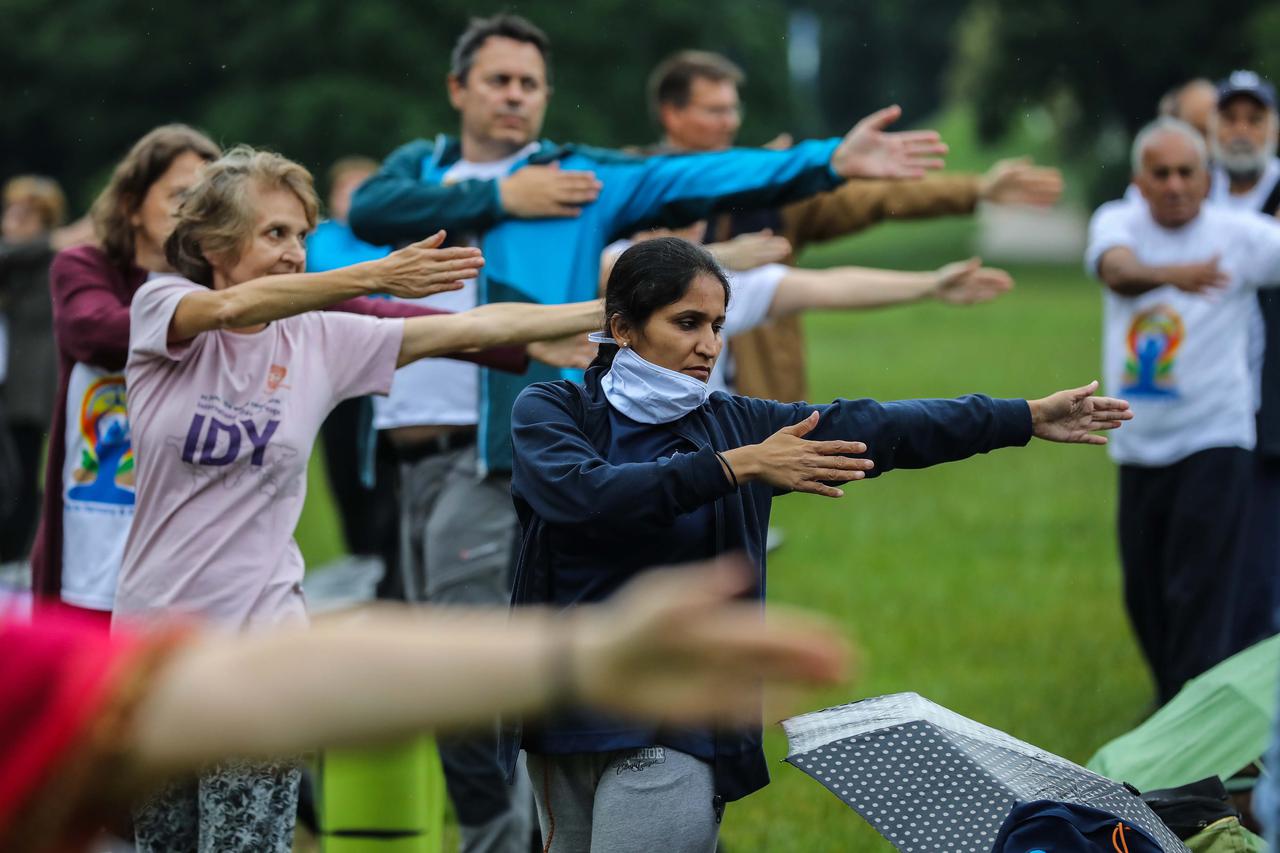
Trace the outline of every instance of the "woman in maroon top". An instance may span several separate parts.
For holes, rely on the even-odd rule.
[[[51,266],[50,279],[59,367],[58,389],[51,421],[42,517],[31,556],[34,591],[38,597],[61,600],[108,625],[120,560],[134,507],[134,470],[125,405],[124,367],[128,352],[130,302],[150,274],[170,271],[162,248],[172,229],[176,207],[202,167],[222,153],[210,139],[192,128],[177,124],[158,127],[139,140],[115,169],[111,180],[93,205],[92,216],[98,243],[61,251]],[[361,298],[331,306],[336,310],[387,317],[406,317],[440,312],[388,300]],[[521,372],[528,361],[523,347],[456,356],[502,370]]]

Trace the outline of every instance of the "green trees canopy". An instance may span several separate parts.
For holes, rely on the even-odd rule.
[[[36,170],[62,179],[75,202],[87,203],[110,167],[144,131],[162,122],[184,121],[204,129],[224,145],[239,142],[274,148],[319,171],[338,156],[359,152],[379,158],[408,138],[457,129],[443,90],[450,48],[470,16],[498,11],[498,4],[443,0],[427,3],[321,0],[273,5],[241,0],[195,5],[133,0],[0,0],[0,78],[4,95],[0,123],[0,176]],[[644,83],[651,66],[672,50],[694,46],[724,52],[750,70],[744,140],[761,142],[787,127],[786,11],[781,0],[702,0],[694,14],[684,0],[651,0],[643,5],[616,0],[596,0],[581,7],[551,0],[532,0],[508,7],[540,24],[552,38],[555,92],[545,131],[550,137],[604,145],[643,144],[657,138],[644,104]]]

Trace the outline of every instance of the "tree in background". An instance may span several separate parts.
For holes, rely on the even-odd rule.
[[[157,3],[152,0],[0,0],[0,80],[4,81],[4,108],[0,115],[0,175],[35,171],[59,176],[81,207],[89,201],[113,162],[145,131],[160,123],[183,120],[206,130],[223,143],[243,142],[278,149],[319,172],[336,157],[356,151],[379,157],[409,138],[456,131],[456,119],[444,95],[451,43],[470,17],[507,9],[527,16],[546,29],[553,42],[555,92],[546,132],[553,138],[604,145],[644,144],[658,135],[645,110],[644,82],[651,66],[672,50],[693,46],[723,52],[750,70],[744,142],[762,142],[789,125],[785,38],[786,10],[782,0],[701,0],[693,14],[685,0],[652,0],[644,4],[607,0],[572,5],[554,0],[531,0],[514,4],[441,0],[429,4],[376,0],[320,0],[266,6],[245,0],[199,5]]]
[[[1016,0],[974,0],[961,24],[952,76],[953,94],[973,103],[982,139],[997,140],[1031,110],[1048,109],[1059,135],[1062,156],[1075,158],[1095,200],[1117,196],[1129,178],[1128,145],[1135,131],[1154,116],[1158,99],[1173,86],[1198,75],[1218,80],[1235,68],[1250,67],[1275,79],[1280,67],[1275,48],[1280,32],[1280,9],[1264,0],[1222,0],[1209,4],[1061,0],[1027,3]]]

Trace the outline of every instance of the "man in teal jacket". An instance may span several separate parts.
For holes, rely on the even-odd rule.
[[[523,18],[502,15],[474,21],[455,46],[448,83],[450,101],[461,117],[461,137],[413,141],[396,150],[354,196],[349,221],[357,237],[377,245],[401,245],[445,228],[453,242],[481,246],[487,263],[479,279],[452,297],[482,303],[497,301],[570,302],[596,297],[601,250],[612,240],[649,227],[683,225],[719,211],[776,206],[834,188],[847,178],[915,178],[940,164],[945,148],[932,131],[886,133],[900,113],[895,106],[864,119],[845,138],[804,142],[785,152],[738,149],[706,154],[636,157],[597,148],[538,141],[550,93],[547,36]],[[375,415],[401,457],[402,571],[411,596],[449,604],[502,600],[509,591],[509,560],[518,527],[510,496],[511,412],[516,396],[530,383],[561,378],[559,368],[533,364],[524,376],[510,378],[493,371],[454,366],[446,373],[398,373],[389,400]],[[442,742],[441,754],[466,850],[517,850],[523,795],[505,792],[493,742]],[[464,418],[458,390],[469,389],[472,403]]]
[[[514,300],[558,303],[595,297],[600,251],[611,240],[649,227],[682,225],[722,210],[770,207],[835,188],[847,177],[914,178],[939,165],[944,148],[933,131],[887,133],[882,130],[900,114],[895,106],[860,121],[844,138],[802,142],[786,152],[741,148],[707,154],[637,157],[596,148],[536,141],[548,97],[547,68],[538,42],[519,38],[531,25],[510,15],[476,22],[458,45],[472,48],[469,56],[455,58],[449,93],[462,114],[462,137],[413,141],[394,151],[377,174],[356,191],[350,221],[357,236],[374,244],[402,244],[444,228],[456,239],[477,238],[488,262],[479,282],[479,302]],[[488,470],[510,471],[509,411],[516,395],[526,385],[557,376],[554,371],[531,371],[513,380],[491,372],[481,384],[480,451]],[[458,160],[496,161],[528,149],[501,180],[442,181]],[[471,46],[467,37],[476,31],[493,33]]]

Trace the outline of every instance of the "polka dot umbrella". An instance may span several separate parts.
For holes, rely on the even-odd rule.
[[[1062,758],[962,716],[911,692],[878,697],[794,717],[783,722],[790,746],[787,761],[815,778],[854,810],[903,853],[989,853],[1006,819],[1017,803],[1050,800],[1100,809],[1147,832],[1166,853],[1186,853],[1187,849],[1139,798],[1122,786]]]

